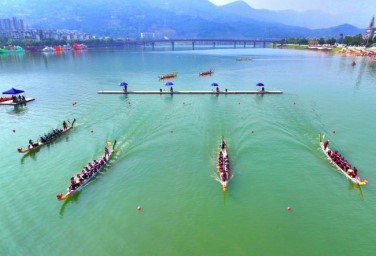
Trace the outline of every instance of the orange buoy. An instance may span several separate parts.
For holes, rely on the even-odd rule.
[[[139,211],[141,211],[142,210],[141,206],[138,206],[137,209]]]
[[[93,133],[93,130],[91,130],[91,133]]]
[[[11,130],[14,132],[12,133],[15,133],[15,129]]]
[[[291,211],[292,209],[289,205],[287,208],[287,211]]]

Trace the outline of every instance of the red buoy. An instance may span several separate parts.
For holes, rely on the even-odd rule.
[[[141,206],[138,206],[137,209],[139,211],[141,211],[142,210]]]
[[[289,205],[287,208],[287,211],[291,211],[292,209]]]

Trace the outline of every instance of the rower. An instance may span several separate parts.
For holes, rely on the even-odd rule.
[[[107,147],[105,147],[104,152],[105,152],[105,156],[109,156],[109,151]]]
[[[354,172],[354,170],[352,169],[348,169],[347,172],[348,175],[352,177],[355,177]]]
[[[226,181],[226,176],[227,176],[225,171],[224,171],[222,172],[221,173],[222,178],[221,176],[222,180],[222,181]]]
[[[329,140],[328,140],[324,142],[323,145],[324,149],[326,149],[329,143]]]
[[[47,141],[44,139],[45,138],[41,136],[40,139],[41,143],[45,143]]]
[[[77,184],[74,178],[75,177],[71,177],[70,183],[71,181],[71,186],[70,186],[72,190],[75,190],[77,186],[78,188],[79,184]]]
[[[357,169],[354,165],[353,169],[355,177],[356,175],[357,177]]]
[[[63,128],[65,132],[67,129],[67,124],[64,119],[63,124]]]

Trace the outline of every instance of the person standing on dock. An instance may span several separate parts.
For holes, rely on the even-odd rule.
[[[170,90],[171,95],[173,92],[173,87],[171,85]]]
[[[128,83],[126,82],[121,82],[119,85],[123,87],[123,92],[126,93],[127,93],[127,89]]]

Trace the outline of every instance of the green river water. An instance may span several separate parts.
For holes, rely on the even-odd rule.
[[[207,50],[154,51],[96,50],[58,55],[46,54],[0,55],[0,90],[4,91],[13,87],[25,90],[27,96],[37,99],[24,107],[0,106],[0,136],[1,150],[0,173],[0,255],[374,255],[376,246],[376,135],[376,64],[365,57],[346,57],[319,52],[272,49],[211,49]],[[97,90],[120,90],[119,82],[126,81],[130,90],[149,90],[168,89],[157,76],[175,71],[179,74],[173,81],[175,90],[211,90],[211,82],[219,83],[221,89],[238,90],[255,90],[257,82],[263,82],[268,90],[283,90],[281,95],[98,95]],[[71,177],[90,161],[102,155],[105,141],[117,139],[117,153],[108,166],[80,192],[67,201],[56,201],[56,195],[65,192]],[[330,147],[337,149],[357,168],[361,177],[369,179],[369,183],[361,188],[355,187],[329,163],[319,147],[318,133],[325,133],[331,141]],[[17,154],[17,148],[26,146],[29,139],[35,139],[51,129],[60,127],[63,120],[77,118],[76,127],[57,141],[33,154]],[[216,158],[221,136],[227,141],[233,175],[225,194],[216,178]],[[213,76],[199,77],[197,73],[210,68],[216,70]],[[249,56],[253,61],[235,61],[239,56]],[[350,66],[354,58],[357,66]],[[139,204],[143,211],[136,211]]]

